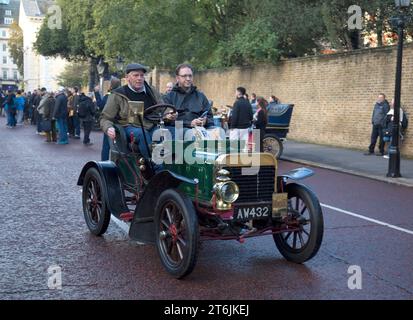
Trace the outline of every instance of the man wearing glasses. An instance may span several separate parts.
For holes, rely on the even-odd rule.
[[[175,105],[178,115],[171,115],[167,118],[172,126],[174,120],[183,122],[184,131],[190,128],[201,127],[207,128],[214,126],[212,111],[207,97],[193,85],[193,67],[188,64],[180,64],[176,69],[176,83],[171,92],[168,93],[164,98],[164,103]]]

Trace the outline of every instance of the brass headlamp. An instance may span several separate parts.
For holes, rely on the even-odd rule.
[[[239,187],[235,182],[231,181],[229,176],[230,172],[224,169],[222,169],[217,172],[216,181],[218,182],[214,186],[214,191],[217,197],[218,202],[224,207],[226,207],[225,204],[232,204],[238,199],[239,195]]]

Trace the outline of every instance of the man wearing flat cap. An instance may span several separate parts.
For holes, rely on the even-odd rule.
[[[114,140],[116,136],[115,130],[113,126],[115,123],[123,126],[128,138],[132,132],[142,155],[149,160],[149,155],[145,143],[144,134],[149,145],[152,141],[150,131],[155,125],[142,119],[144,128],[135,127],[128,124],[128,114],[129,106],[128,101],[140,101],[144,102],[144,108],[146,109],[161,102],[161,98],[157,91],[150,86],[145,80],[144,76],[147,71],[146,67],[140,64],[132,63],[127,66],[126,71],[126,75],[127,85],[121,87],[113,91],[108,100],[102,112],[100,123],[101,128],[105,134],[107,134],[110,139]]]

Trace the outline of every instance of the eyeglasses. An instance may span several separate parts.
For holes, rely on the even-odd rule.
[[[193,78],[193,75],[188,74],[186,75],[178,75],[179,77],[191,79]]]

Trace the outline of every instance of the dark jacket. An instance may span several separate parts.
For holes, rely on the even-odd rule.
[[[386,116],[390,109],[390,107],[386,99],[385,101],[381,103],[377,102],[374,107],[372,118],[372,124],[375,125],[382,125],[386,117]]]
[[[96,104],[99,110],[102,111],[106,104],[109,96],[109,93],[102,97],[101,96],[100,92],[96,92],[96,90],[94,94],[95,94]]]
[[[207,98],[202,92],[197,90],[197,87],[193,86],[189,92],[187,92],[181,88],[179,86],[175,85],[171,92],[167,94],[164,98],[165,103],[174,105],[177,109],[178,114],[177,121],[182,121],[184,127],[189,128],[191,127],[191,122],[196,119],[202,116],[202,114],[208,110],[207,117],[207,122],[205,126],[206,127],[214,126],[213,115],[210,104]]]
[[[68,101],[66,95],[62,92],[55,96],[55,106],[53,114],[53,118],[58,119],[63,119],[67,118],[68,113],[68,109],[67,104],[68,106]]]
[[[16,107],[15,100],[16,96],[14,94],[10,94],[6,96],[4,102],[3,101],[4,108],[5,110],[10,112],[13,114],[17,113],[16,112]]]
[[[251,126],[253,118],[253,114],[252,107],[248,100],[242,97],[238,98],[234,104],[231,117],[230,128],[233,129],[245,129]]]
[[[268,122],[267,116],[267,112],[262,109],[261,110],[257,112],[257,118],[255,122],[254,123],[256,128],[261,130],[265,130],[266,127]]]
[[[4,104],[5,98],[5,97],[1,91],[0,93],[0,108],[4,107],[3,102]]]
[[[37,108],[39,105],[41,100],[41,96],[38,94],[34,95],[34,96],[32,100],[32,105]]]
[[[82,105],[82,109],[84,104],[85,110],[88,110],[86,117],[79,117],[81,121],[86,122],[94,121],[94,116],[96,112],[96,107],[92,99],[89,97],[83,94],[82,93],[79,97],[79,104],[78,110]]]
[[[262,152],[262,142],[265,137],[266,132],[266,128],[268,121],[268,119],[267,112],[262,109],[259,112],[258,110],[255,116],[257,118],[255,119],[254,124],[256,129],[260,130],[260,142],[261,144],[260,149]]]
[[[72,102],[74,114],[76,115],[77,113],[77,107],[78,109],[80,95],[79,94],[75,94],[74,93]]]
[[[48,97],[44,104],[43,111],[43,116],[44,120],[51,120],[53,116],[55,105],[55,98],[52,96],[48,96]]]

